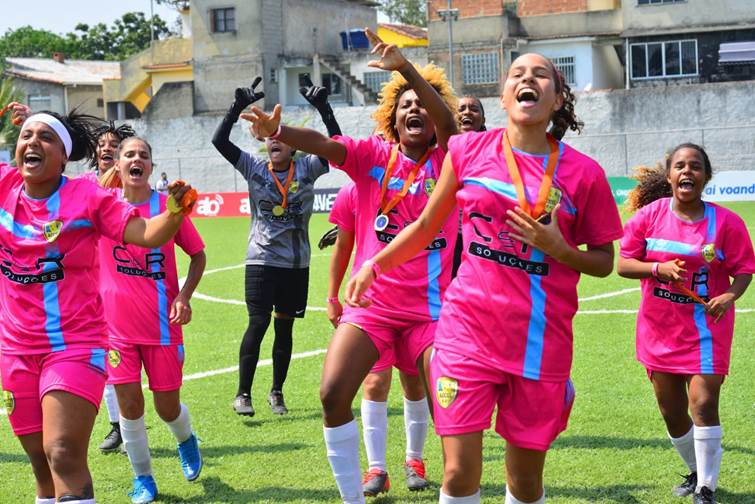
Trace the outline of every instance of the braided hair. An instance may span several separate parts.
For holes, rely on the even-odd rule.
[[[696,150],[700,154],[705,170],[705,184],[712,178],[712,167],[709,157],[702,147],[693,143],[681,143],[667,154],[665,163],[659,163],[654,167],[641,166],[635,169],[635,174],[631,177],[638,181],[638,185],[629,192],[625,205],[629,211],[633,212],[661,198],[672,196],[672,189],[668,179],[673,157],[679,150],[687,148]]]
[[[94,134],[95,142],[98,142],[101,137],[105,135],[110,134],[118,138],[121,143],[124,139],[137,135],[130,125],[126,124],[121,124],[120,126],[116,126],[114,121],[105,121],[94,130]],[[97,161],[96,157],[90,162],[91,167],[97,167]]]
[[[558,140],[561,140],[568,130],[577,131],[575,132],[580,133],[585,124],[576,118],[575,109],[576,98],[570,87],[565,81],[563,76],[550,59],[548,59],[554,76],[557,95],[561,95],[563,99],[563,103],[560,109],[554,113],[551,119],[552,125],[549,133]]]

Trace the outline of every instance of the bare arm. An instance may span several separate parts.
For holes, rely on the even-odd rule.
[[[334,252],[331,258],[330,265],[328,289],[328,299],[327,312],[328,318],[335,328],[337,327],[343,308],[338,298],[340,288],[352,254],[355,236],[353,232],[345,231],[339,228]]]
[[[633,258],[625,258],[620,256],[617,265],[617,273],[623,277],[633,279],[641,279],[651,277],[654,262],[646,262]],[[673,260],[658,264],[658,276],[662,279],[668,281],[678,281],[686,279],[686,270],[684,267],[684,262]]]
[[[395,239],[371,260],[378,265],[381,271],[385,272],[411,259],[431,243],[438,233],[455,207],[456,201],[455,196],[459,186],[452,164],[451,158],[448,153],[445,158],[438,183],[422,213],[417,220],[401,231]],[[352,306],[362,306],[366,303],[360,298],[375,279],[370,265],[363,265],[358,272],[348,283],[345,295],[345,301]]]
[[[189,323],[192,317],[192,312],[190,302],[192,296],[202,277],[206,264],[206,255],[203,250],[191,256],[190,263],[186,279],[179,293],[173,301],[169,317],[171,323],[183,325]]]
[[[176,233],[180,227],[184,217],[182,212],[174,213],[166,210],[160,214],[149,219],[138,217],[131,218],[124,229],[123,241],[146,248],[155,248],[160,247],[169,241]],[[181,202],[186,194],[192,189],[190,185],[186,184],[182,181],[174,181],[169,186],[170,196],[177,202]]]

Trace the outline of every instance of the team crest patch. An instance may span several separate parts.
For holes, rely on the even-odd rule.
[[[108,357],[108,361],[111,367],[116,368],[121,362],[121,356],[118,350],[109,350],[107,355]]]
[[[709,263],[715,259],[715,243],[710,243],[703,245],[702,250],[702,255],[705,261]]]
[[[456,399],[458,392],[458,382],[454,379],[446,377],[439,377],[436,382],[436,397],[439,405],[443,408],[448,408]]]
[[[15,401],[13,393],[10,391],[5,390],[3,393],[3,403],[7,413],[10,416],[13,412],[15,408]]]
[[[59,220],[55,220],[44,224],[43,229],[44,236],[48,243],[54,242],[59,236],[63,226],[63,222]]]
[[[294,193],[298,192],[299,188],[299,183],[297,180],[293,180],[290,185],[289,187],[289,191],[290,193]]]
[[[430,197],[435,188],[437,183],[436,179],[430,178],[424,180],[424,189],[426,193],[427,196]]]
[[[557,188],[551,187],[549,191],[544,210],[546,213],[550,213],[561,200],[562,196],[562,191]]]

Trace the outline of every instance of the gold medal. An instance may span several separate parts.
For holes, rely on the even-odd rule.
[[[374,227],[376,231],[380,232],[384,231],[387,227],[389,223],[389,217],[384,214],[379,214],[375,220]]]
[[[547,200],[546,201],[544,211],[548,213],[552,212],[555,207],[561,200],[562,196],[562,192],[558,188],[552,187],[549,191]]]
[[[273,215],[277,217],[280,217],[284,215],[285,211],[284,207],[280,205],[275,205],[272,210]]]
[[[283,216],[288,202],[288,191],[291,186],[294,173],[294,163],[293,159],[290,161],[288,173],[285,185],[280,182],[273,169],[272,163],[268,163],[268,169],[274,182],[276,185],[282,197],[282,203],[273,207],[272,212],[274,216],[279,217]],[[296,188],[293,192],[298,191],[298,182],[296,182]]]

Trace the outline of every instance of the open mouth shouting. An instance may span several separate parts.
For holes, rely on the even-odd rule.
[[[423,119],[419,116],[408,116],[405,122],[406,126],[406,131],[411,134],[422,134],[425,130],[425,124]]]
[[[139,165],[132,165],[129,169],[128,174],[130,179],[136,181],[141,180],[144,174],[144,168]]]
[[[677,186],[679,191],[683,193],[687,193],[691,192],[695,189],[695,185],[696,185],[694,180],[688,177],[680,178]]]
[[[520,89],[516,96],[516,100],[522,107],[526,108],[530,108],[535,106],[539,100],[540,96],[538,92],[534,89],[529,87],[524,88]]]
[[[33,171],[38,169],[42,166],[43,156],[40,154],[33,151],[27,151],[23,157],[24,170]]]

